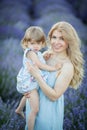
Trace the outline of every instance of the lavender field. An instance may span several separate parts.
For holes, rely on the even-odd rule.
[[[74,8],[70,2],[67,2],[71,0],[67,0],[36,0],[14,0],[16,1],[8,0],[1,0],[0,3],[0,56],[0,130],[24,130],[25,126],[25,119],[23,119],[19,116],[15,114],[15,110],[22,96],[22,95],[17,92],[16,87],[16,76],[22,64],[22,57],[23,51],[20,45],[20,41],[23,35],[24,35],[25,29],[32,25],[38,25],[42,27],[46,34],[46,35],[53,24],[59,21],[66,21],[71,23],[76,29],[82,41],[81,49],[83,53],[85,61],[84,69],[85,71],[84,78],[82,83],[77,90],[74,90],[70,88],[65,92],[65,107],[64,126],[64,130],[87,130],[87,77],[87,27],[87,23],[79,17],[78,18],[76,14]]]

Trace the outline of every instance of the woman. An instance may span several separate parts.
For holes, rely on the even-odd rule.
[[[40,108],[36,119],[35,126],[34,130],[63,130],[63,126],[64,110],[64,93],[67,89],[70,86],[76,89],[80,84],[82,80],[83,76],[83,64],[84,62],[82,54],[80,50],[80,40],[75,30],[72,26],[72,25],[66,22],[59,22],[54,25],[53,26],[49,32],[48,36],[48,40],[50,48],[47,53],[50,53],[50,55],[47,61],[47,64],[53,66],[58,63],[62,64],[62,68],[58,71],[50,72],[49,74],[47,83],[44,81],[40,74],[38,70],[35,66],[31,66],[30,62],[29,64],[28,62],[28,69],[29,71],[36,79],[37,80],[40,87],[39,91],[40,101]],[[26,106],[26,117],[29,114],[30,110],[29,104],[27,101]],[[31,95],[30,93],[26,93],[25,96],[27,97],[31,97]],[[27,130],[27,124],[25,129]],[[28,117],[25,119],[27,120],[28,118]]]

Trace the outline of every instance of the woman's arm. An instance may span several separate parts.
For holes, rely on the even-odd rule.
[[[50,66],[46,64],[41,63],[41,62],[36,54],[37,53],[32,52],[34,51],[29,51],[28,55],[27,53],[27,58],[29,58],[36,64],[39,69],[50,71],[54,71],[60,69],[62,65],[60,64],[58,64],[54,66]]]
[[[70,63],[65,63],[62,68],[60,75],[57,77],[54,88],[51,88],[43,79],[40,74],[39,74],[37,69],[34,68],[36,67],[31,66],[28,62],[28,69],[29,71],[36,79],[37,80],[40,87],[45,94],[47,96],[49,96],[47,97],[53,101],[57,100],[66,90],[68,87],[70,83],[72,78],[73,78],[74,68],[73,70],[73,65]]]

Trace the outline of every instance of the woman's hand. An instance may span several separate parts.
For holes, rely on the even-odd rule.
[[[31,65],[28,61],[27,64],[26,62],[27,68],[30,74],[37,79],[38,76],[40,76],[40,71],[36,65],[35,64]]]
[[[24,93],[24,95],[26,98],[30,98],[30,96],[31,92],[26,92],[28,93]]]

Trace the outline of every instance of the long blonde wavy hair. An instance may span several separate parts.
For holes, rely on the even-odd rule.
[[[52,34],[54,30],[59,30],[57,31],[61,32],[65,42],[68,43],[67,53],[69,57],[69,58],[71,61],[74,67],[74,74],[73,78],[70,83],[70,87],[75,88],[73,89],[77,89],[81,83],[84,75],[84,68],[83,70],[84,66],[83,68],[84,62],[83,55],[80,49],[81,41],[76,31],[72,25],[67,22],[63,21],[64,22],[59,22],[53,25],[50,31],[49,30],[48,39],[50,40],[52,36]]]

